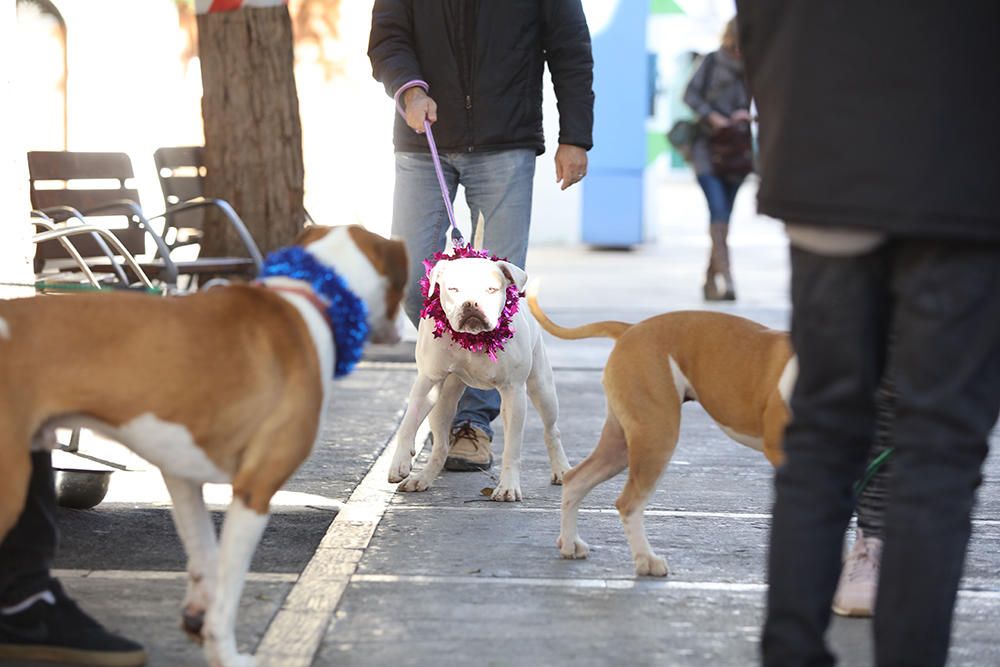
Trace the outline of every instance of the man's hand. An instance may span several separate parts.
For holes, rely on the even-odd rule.
[[[427,95],[423,89],[415,86],[406,90],[403,95],[403,99],[406,124],[418,133],[424,133],[424,119],[433,124],[437,119],[437,106],[435,101]]]
[[[582,180],[587,172],[588,159],[586,150],[577,146],[565,144],[560,144],[555,155],[556,178],[557,182],[561,182],[561,190],[565,190],[572,185]]]

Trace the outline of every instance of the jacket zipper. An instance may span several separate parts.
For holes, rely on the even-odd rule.
[[[470,140],[472,137],[472,105],[471,96],[467,94],[465,97],[465,105],[467,116],[467,124],[469,128],[470,134]],[[475,147],[471,144],[467,148],[467,152],[473,152]]]
[[[465,105],[469,138],[469,144],[466,152],[474,152],[473,116],[471,91],[472,89],[476,42],[476,24],[478,11],[478,1],[467,4],[463,4],[464,14],[463,18],[464,44],[466,51],[465,56],[463,84],[465,89]]]

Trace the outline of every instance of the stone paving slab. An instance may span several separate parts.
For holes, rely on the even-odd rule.
[[[384,518],[358,570],[362,574],[383,573],[442,576],[450,574],[474,575],[485,577],[582,578],[633,578],[631,556],[617,512],[581,512],[579,523],[580,536],[592,547],[588,559],[572,561],[560,558],[555,545],[559,530],[559,513],[555,511],[533,511],[515,506],[495,506],[423,508],[393,508]],[[646,528],[654,551],[668,560],[671,581],[764,584],[770,519],[730,516],[662,516],[653,511],[646,514]],[[971,541],[961,589],[992,591],[1000,596],[995,555],[1000,552],[1000,528],[978,526]]]
[[[135,578],[132,572],[113,577],[101,574],[86,577],[63,573],[61,580],[70,595],[108,628],[143,644],[149,657],[148,667],[191,667],[205,664],[201,647],[188,639],[180,628],[180,604],[185,592],[185,580],[180,577],[165,579]],[[237,632],[237,642],[241,651],[252,650],[263,634],[271,618],[292,586],[291,582],[250,580],[246,585],[239,609]],[[53,663],[0,661],[4,667],[52,667]]]
[[[580,534],[593,550],[587,560],[562,560],[555,545],[559,532],[559,512],[553,511],[534,512],[514,506],[495,504],[474,509],[457,507],[392,509],[383,519],[357,571],[362,574],[391,573],[401,575],[475,575],[481,577],[517,577],[571,579],[614,578],[632,580],[634,576],[632,560],[617,513],[581,513]],[[646,524],[652,549],[668,559],[671,580],[752,583],[763,583],[769,519],[705,518],[646,516]]]
[[[646,522],[653,547],[667,557],[672,573],[665,579],[634,579],[629,550],[613,503],[624,482],[624,474],[596,488],[584,503],[579,529],[592,548],[589,560],[564,561],[553,546],[559,531],[560,488],[548,484],[548,469],[539,420],[532,412],[527,423],[522,476],[524,503],[494,504],[479,492],[495,483],[496,469],[490,473],[443,473],[430,492],[395,495],[341,601],[313,665],[692,665],[744,665],[756,663],[761,622],[773,470],[761,455],[728,439],[696,403],[684,407],[679,448],[651,503]],[[1000,588],[997,583],[996,562],[1000,538],[995,487],[984,485],[966,572],[956,626],[956,648],[950,665],[997,664],[1000,654],[989,634],[1000,618]],[[578,462],[591,450],[604,417],[599,370],[565,367],[556,369],[564,444],[571,462]],[[846,665],[870,665],[870,622],[836,619],[831,630],[831,643]],[[998,457],[990,457],[986,477],[996,476]],[[493,450],[499,458],[503,433],[498,432]]]
[[[56,563],[59,569],[143,570],[184,572],[186,559],[168,508],[108,504],[99,506],[97,510],[80,510],[60,509],[58,516],[61,542]],[[268,572],[298,573],[307,564],[335,513],[333,509],[287,508],[272,513],[251,565],[251,572]],[[221,528],[224,512],[214,510],[212,517],[217,530]]]
[[[456,583],[445,579],[364,581],[350,585],[314,665],[361,666],[523,666],[572,665],[576,667],[607,667],[613,665],[691,667],[752,665],[757,662],[759,634],[763,613],[763,590],[739,591],[688,589],[665,582],[639,582],[629,588],[528,584],[499,580],[489,583]],[[1000,617],[1000,604],[995,600],[962,599],[957,608],[955,631],[963,640],[951,651],[950,667],[977,667],[1000,663],[1000,646],[995,641],[996,618]],[[830,643],[845,667],[870,666],[870,621],[836,618],[831,626]]]

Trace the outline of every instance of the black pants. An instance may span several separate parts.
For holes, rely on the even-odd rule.
[[[0,544],[0,607],[11,606],[47,588],[50,581],[50,569],[56,552],[58,537],[55,515],[56,507],[53,472],[50,452],[34,452],[32,456],[32,474],[28,490],[26,505],[17,523]]]
[[[792,418],[785,432],[786,464],[777,472],[769,567],[768,607],[762,642],[764,664],[784,667],[833,665],[835,661],[823,642],[839,572],[843,534],[853,508],[852,484],[861,476],[876,427],[875,392],[886,369],[896,386],[893,462],[875,626],[876,662],[881,667],[943,665],[947,656],[954,604],[970,533],[970,516],[1000,398],[1000,244],[909,241],[891,241],[875,251],[858,257],[832,258],[792,249],[792,341],[798,355],[799,375],[791,401]],[[893,330],[892,360],[887,364],[887,331]]]
[[[891,382],[884,380],[876,395],[876,412],[875,437],[869,453],[865,474],[866,479],[863,488],[857,498],[857,512],[858,527],[862,529],[865,538],[883,538],[885,515],[888,496],[889,475],[892,466],[891,455],[880,463],[869,477],[867,470],[867,466],[872,464],[892,446],[892,430],[895,412],[895,392]]]

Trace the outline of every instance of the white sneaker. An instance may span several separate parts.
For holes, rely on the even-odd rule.
[[[832,608],[837,615],[852,617],[870,617],[874,614],[882,548],[882,540],[878,538],[865,538],[862,530],[857,528],[855,544],[845,558],[837,590],[833,599]]]

